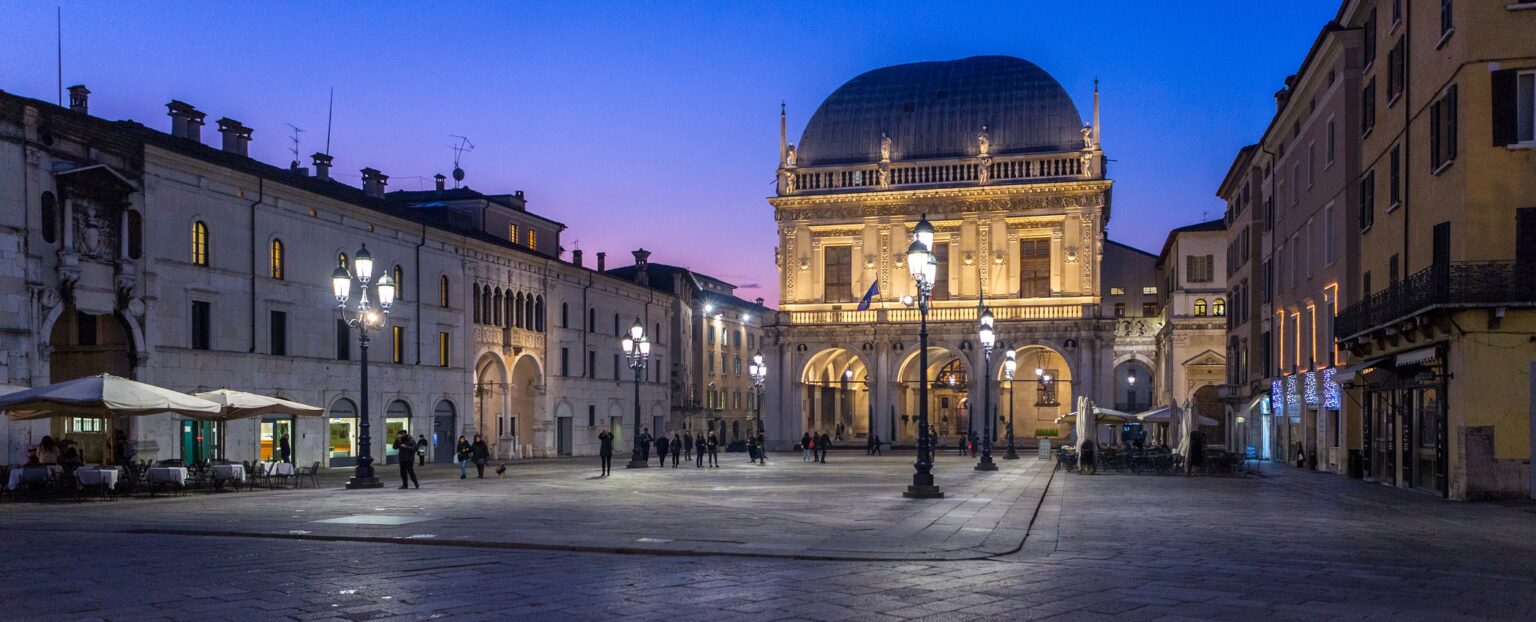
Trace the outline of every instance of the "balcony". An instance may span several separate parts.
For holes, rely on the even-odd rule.
[[[1468,308],[1498,306],[1536,306],[1536,266],[1495,261],[1491,262],[1459,262],[1429,267],[1367,297],[1339,313],[1335,323],[1335,337],[1342,342],[1383,327],[1390,326],[1436,308]]]
[[[513,350],[519,350],[531,348],[536,349],[543,347],[543,340],[539,333],[525,329],[513,328],[507,328],[491,325],[476,325],[474,329],[477,346],[503,349],[509,353]]]
[[[799,325],[863,324],[882,323],[916,323],[920,321],[920,311],[915,308],[892,308],[861,311],[841,310],[791,311],[787,313],[791,324]],[[1094,317],[1092,304],[1052,304],[992,305],[988,307],[998,321],[1025,320],[1066,320]],[[947,322],[978,322],[978,309],[973,302],[962,306],[931,307],[927,318],[930,323]]]
[[[812,194],[830,191],[907,189],[962,184],[986,185],[1022,182],[1084,180],[1101,178],[1095,171],[1097,154],[1092,152],[1060,152],[1062,153],[995,156],[984,158],[955,158],[881,164],[877,163],[788,169],[784,195]]]

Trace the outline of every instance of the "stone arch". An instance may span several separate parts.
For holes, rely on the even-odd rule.
[[[471,419],[473,423],[474,432],[484,435],[488,443],[494,443],[505,432],[508,403],[508,388],[509,378],[506,363],[499,353],[486,350],[480,353],[476,359],[475,372],[474,398]]]
[[[929,427],[942,443],[972,429],[969,395],[971,364],[963,352],[955,348],[931,344],[928,348],[928,366],[926,370],[920,369],[921,349],[914,348],[902,358],[896,369],[893,394],[896,413],[896,433],[893,441],[905,443],[915,442],[918,434],[918,422],[922,407],[921,398],[923,384],[927,384],[927,407]],[[940,381],[940,371],[945,371],[946,381]],[[980,425],[976,429],[980,434]]]
[[[554,423],[550,421],[542,421],[539,405],[543,390],[542,375],[542,364],[533,353],[522,353],[513,360],[509,377],[508,404],[508,415],[516,418],[516,430],[511,433],[522,443],[532,443],[540,423]]]
[[[1139,358],[1129,358],[1115,366],[1113,373],[1113,408],[1125,412],[1136,413],[1152,408],[1153,367]]]
[[[799,395],[804,416],[802,429],[807,432],[817,431],[835,435],[840,428],[845,438],[869,434],[869,410],[872,403],[872,386],[871,368],[865,355],[848,348],[834,346],[817,351],[806,359],[798,375]]]
[[[1001,397],[998,415],[1013,420],[1016,438],[1030,438],[1041,428],[1056,428],[1064,439],[1068,432],[1055,424],[1054,420],[1070,410],[1079,391],[1075,371],[1069,359],[1052,345],[1044,343],[1018,344],[1014,349],[1018,366],[1013,382],[1000,385],[1007,393]]]

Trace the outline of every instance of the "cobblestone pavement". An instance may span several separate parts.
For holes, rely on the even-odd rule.
[[[0,547],[16,552],[0,573],[0,619],[362,620],[435,618],[476,620],[707,619],[1007,619],[1011,620],[1348,619],[1536,619],[1536,514],[1530,504],[1459,504],[1285,467],[1270,467],[1268,477],[1239,479],[1057,474],[1044,495],[1022,549],[982,559],[910,561],[829,561],[725,555],[629,554],[490,548],[477,544],[422,546],[417,541],[367,542],[114,532],[95,515],[106,508],[148,515],[173,514],[205,502],[198,498],[81,504],[0,504]],[[779,481],[700,506],[701,521],[728,522],[741,507],[798,505],[806,486],[841,477],[786,463]],[[586,510],[603,522],[636,523],[651,519],[610,495],[592,495]],[[906,461],[847,458],[852,479],[905,476]],[[214,496],[213,500],[260,498],[267,506],[312,502],[307,493],[281,492]],[[568,463],[539,463],[521,485],[585,467]],[[721,469],[710,486],[741,486],[754,475],[748,471]],[[819,489],[817,494],[856,498],[886,494],[854,487],[844,492]],[[549,524],[547,528],[574,536],[592,523]],[[1020,474],[1043,472],[1032,462],[1003,464]],[[967,485],[958,469],[949,475],[957,492]],[[454,495],[455,482],[438,483],[439,495]]]

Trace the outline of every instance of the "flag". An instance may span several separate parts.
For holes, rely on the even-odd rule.
[[[867,311],[870,307],[872,298],[879,294],[878,280],[874,280],[871,284],[866,293],[860,301],[857,307],[857,311]]]

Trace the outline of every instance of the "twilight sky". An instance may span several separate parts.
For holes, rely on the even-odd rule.
[[[654,250],[653,261],[682,265],[741,285],[737,295],[777,302],[772,210],[779,102],[787,102],[792,142],[822,99],[851,77],[879,66],[989,54],[1015,55],[1038,64],[1064,85],[1088,120],[1093,78],[1101,81],[1103,139],[1115,185],[1109,237],[1155,252],[1170,228],[1222,214],[1213,193],[1239,147],[1256,141],[1275,108],[1272,95],[1298,67],[1316,34],[1337,9],[1337,0],[1114,2],[687,2],[412,3],[400,2],[254,3],[64,3],[64,84],[84,83],[92,90],[91,113],[168,130],[165,102],[185,100],[208,114],[205,142],[217,143],[213,120],[227,115],[255,129],[252,156],[280,166],[291,160],[289,122],[301,128],[301,160],[324,147],[328,90],[336,87],[331,145],[338,179],[360,184],[356,170],[369,165],[391,175],[390,189],[429,188],[432,174],[452,170],[451,134],[468,136],[477,148],[463,157],[467,185],[486,192],[527,191],[531,210],[565,223],[564,247],[608,252],[619,266],[638,245]],[[52,101],[56,98],[54,2],[0,0],[11,37],[0,49],[0,90]]]

